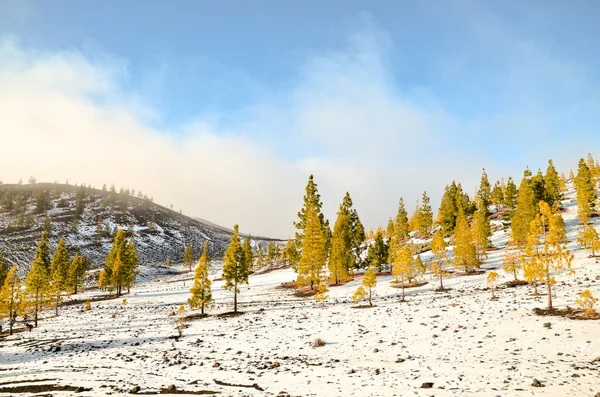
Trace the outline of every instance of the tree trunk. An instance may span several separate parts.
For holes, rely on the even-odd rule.
[[[75,280],[74,285],[74,289],[73,294],[77,294],[77,280]]]
[[[546,274],[547,293],[548,295],[548,309],[552,309],[552,297],[551,292],[550,275],[548,271]]]
[[[405,286],[404,275],[402,278],[402,297],[401,301],[405,301]]]
[[[514,267],[513,271],[514,277],[514,281],[517,281],[516,267],[515,269]]]
[[[201,313],[203,316],[204,312],[204,302],[201,306]]]
[[[440,289],[443,290],[443,277],[442,270],[440,267]]]
[[[58,309],[60,298],[60,293],[61,292],[57,293],[56,302],[55,311],[55,315],[58,316]]]
[[[234,285],[234,313],[237,313],[237,280]]]
[[[373,306],[372,301],[372,290],[373,289],[369,288],[369,305],[372,306]]]
[[[39,302],[39,289],[36,289],[35,300],[35,305],[34,322],[36,329],[38,326],[38,320]]]
[[[534,295],[538,295],[537,286],[537,282],[534,281],[533,285],[534,287]]]

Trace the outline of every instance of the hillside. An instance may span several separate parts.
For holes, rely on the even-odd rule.
[[[362,282],[360,276],[341,286],[330,287],[328,303],[318,304],[310,297],[300,298],[283,285],[297,277],[290,268],[251,276],[248,285],[240,286],[240,316],[231,316],[232,293],[223,289],[224,280],[213,280],[214,305],[206,318],[198,318],[198,312],[186,309],[181,315],[186,318],[182,337],[177,337],[175,312],[188,301],[190,285],[176,275],[135,285],[124,304],[119,300],[93,302],[91,311],[81,311],[81,299],[98,297],[99,292],[90,290],[81,295],[66,298],[67,302],[57,317],[51,311],[45,312],[39,328],[7,337],[2,341],[6,359],[0,361],[0,370],[8,379],[0,384],[0,393],[50,392],[54,395],[66,395],[79,388],[81,396],[135,394],[184,394],[238,396],[513,396],[517,395],[572,396],[593,396],[600,391],[600,342],[600,321],[536,315],[533,309],[545,306],[545,294],[535,295],[529,286],[506,286],[513,276],[501,270],[509,230],[497,229],[492,236],[492,249],[481,267],[482,273],[448,275],[445,292],[435,292],[438,284],[429,269],[421,280],[424,284],[407,290],[406,302],[399,302],[400,290],[392,286],[393,276],[378,275],[373,307],[357,307],[350,297]],[[568,247],[574,253],[573,274],[555,273],[555,307],[576,307],[575,298],[585,288],[600,296],[600,264],[576,243],[578,227],[575,194],[571,187],[563,203]],[[499,286],[494,300],[486,283],[487,272],[494,270],[499,272]],[[312,347],[318,337],[326,343],[320,347]],[[594,218],[594,227],[600,229],[600,218]]]
[[[182,261],[185,248],[188,244],[192,245],[196,258],[200,255],[204,242],[208,240],[209,254],[214,259],[222,258],[232,234],[228,229],[189,217],[154,203],[149,198],[133,196],[129,191],[120,192],[61,184],[38,183],[23,185],[0,185],[0,249],[6,261],[17,264],[19,276],[25,275],[35,255],[37,244],[49,218],[51,231],[50,246],[53,251],[60,238],[64,238],[72,255],[77,251],[89,258],[95,268],[102,266],[111,245],[113,236],[119,226],[133,227],[140,265],[148,267],[163,265],[169,256],[176,263]],[[266,238],[254,239],[253,244],[261,244],[276,240]]]

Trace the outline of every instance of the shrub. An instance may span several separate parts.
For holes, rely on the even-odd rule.
[[[577,305],[584,309],[586,314],[592,314],[590,315],[596,314],[594,307],[598,299],[594,297],[589,289],[584,291],[579,294],[575,301]]]

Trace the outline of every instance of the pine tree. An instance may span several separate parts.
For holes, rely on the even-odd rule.
[[[405,301],[405,286],[408,280],[412,279],[416,275],[418,271],[416,264],[411,251],[408,246],[402,246],[396,253],[392,274],[398,283],[398,277],[400,277],[401,286],[402,290],[402,294],[401,301]]]
[[[422,197],[422,201],[420,209],[419,222],[419,233],[423,236],[429,235],[433,222],[433,216],[430,202],[430,198],[428,197],[426,192],[424,192]]]
[[[497,181],[494,185],[494,186],[491,193],[491,203],[495,205],[496,209],[496,211],[501,211],[502,207],[504,206],[505,200],[505,187],[501,185],[500,181]]]
[[[9,320],[9,332],[11,336],[13,333],[13,324],[16,317],[22,313],[24,306],[24,297],[21,288],[21,280],[16,274],[17,268],[15,264],[8,273],[1,290],[0,291],[0,317],[7,317]]]
[[[50,274],[50,290],[53,296],[55,303],[55,315],[58,316],[58,310],[60,303],[62,293],[66,291],[67,287],[68,275],[69,268],[71,261],[64,239],[61,239],[53,256]]]
[[[25,279],[26,293],[28,297],[27,301],[33,306],[34,316],[34,326],[38,327],[38,314],[49,301],[50,271],[51,266],[48,246],[47,233],[44,232],[38,247],[35,259],[29,272]]]
[[[367,299],[369,303],[369,306],[373,306],[372,301],[372,290],[376,285],[377,281],[375,272],[372,267],[369,267],[363,275],[362,284],[357,290],[353,296],[353,300],[357,303],[363,299]]]
[[[96,225],[95,238],[96,242],[100,242],[103,234],[104,232],[102,216],[98,216]]]
[[[83,287],[85,275],[89,267],[89,263],[88,259],[84,256],[80,256],[77,252],[69,268],[67,286],[72,290],[74,294],[77,294]]]
[[[272,241],[268,243],[267,250],[266,260],[269,265],[272,265],[277,258],[277,254],[275,245]]]
[[[494,271],[490,271],[492,272],[489,272],[486,279],[486,283],[490,286],[492,293],[492,299],[496,298],[495,297],[495,290],[498,277],[498,273]]]
[[[249,272],[253,268],[254,264],[254,256],[253,251],[251,245],[251,236],[245,236],[242,248],[245,262],[245,266],[246,266]],[[273,245],[273,258],[270,263],[272,263],[276,260],[277,254],[275,246]],[[273,244],[271,241],[270,244]]]
[[[483,169],[478,192],[478,197],[484,207],[487,209],[490,204],[491,200],[491,188],[486,171]]]
[[[296,272],[298,272],[299,263],[300,259],[300,253],[298,252],[297,243],[296,241],[292,241],[289,236],[287,241],[285,249],[286,255],[291,265],[293,270]]]
[[[389,252],[388,262],[393,262],[393,257],[398,249],[400,248],[401,243],[408,235],[408,220],[406,211],[404,205],[403,199],[400,197],[398,212],[396,216],[393,221],[392,227],[392,233],[389,237]]]
[[[544,179],[544,183],[546,191],[546,195],[547,203],[552,207],[556,203],[560,205],[562,199],[562,195],[560,185],[560,180],[557,172],[553,164],[552,160],[548,160],[548,165]]]
[[[584,160],[580,158],[577,176],[575,179],[575,186],[577,190],[578,216],[580,224],[586,224],[595,208],[596,196],[595,184],[593,183],[590,171]]]
[[[297,283],[299,289],[310,284],[311,290],[320,283],[322,270],[325,265],[327,258],[327,254],[326,239],[321,225],[318,211],[318,207],[314,205],[310,205],[307,210],[303,239],[302,252],[299,264]]]
[[[559,212],[554,212],[546,202],[539,202],[540,214],[536,215],[535,224],[537,227],[533,229],[536,235],[532,235],[532,243],[535,237],[536,243],[541,234],[540,247],[534,250],[533,247],[528,247],[528,254],[538,262],[543,274],[547,287],[548,305],[548,309],[552,309],[551,279],[550,274],[551,271],[559,272],[566,269],[572,272],[571,267],[573,256],[569,250],[566,250],[566,245],[564,242],[565,229],[564,231],[564,222]]]
[[[225,281],[224,289],[233,290],[234,294],[234,313],[237,313],[237,294],[240,292],[238,286],[242,284],[248,284],[248,280],[250,271],[248,264],[244,256],[244,252],[239,239],[239,229],[238,225],[234,225],[234,233],[231,238],[229,246],[225,254],[225,264],[224,262],[222,277]]]
[[[579,235],[578,242],[582,244],[583,247],[592,250],[592,256],[596,256],[595,251],[600,250],[600,239],[598,233],[593,225],[588,223],[581,228]]]
[[[453,262],[455,267],[459,268],[462,267],[466,273],[468,273],[479,267],[480,262],[477,258],[477,254],[470,228],[467,220],[464,214],[461,212],[458,217],[455,232],[455,238],[454,257]]]
[[[383,269],[383,265],[387,265],[388,253],[388,248],[383,238],[383,233],[379,229],[375,235],[373,244],[369,246],[367,254],[367,261],[368,265],[380,273]]]
[[[11,266],[4,260],[4,256],[2,252],[0,252],[0,285],[3,285],[6,278],[11,268]]]
[[[522,256],[523,258],[523,252],[514,248],[510,241],[505,250],[502,263],[503,270],[508,273],[512,273],[514,277],[514,281],[518,281],[517,272],[522,269],[523,265]]]
[[[193,256],[193,249],[191,243],[185,247],[183,262],[184,266],[184,267],[188,268],[188,271],[191,271],[193,264],[194,261]]]
[[[320,196],[317,185],[314,181],[313,175],[311,173],[305,191],[303,208],[298,213],[299,220],[293,223],[297,230],[296,235],[296,239],[297,246],[301,247],[303,246],[303,242],[309,209],[314,208],[317,214],[323,235],[325,235],[325,229],[329,227],[329,222],[326,220],[321,212],[322,208],[322,204],[320,200]]]
[[[518,190],[512,178],[513,177],[509,177],[506,187],[504,197],[504,204],[507,208],[510,215],[514,212],[517,207],[517,202]]]
[[[443,278],[445,271],[445,266],[448,260],[446,252],[446,244],[444,238],[444,234],[442,230],[438,230],[435,235],[432,242],[432,252],[434,256],[435,260],[432,264],[432,269],[435,275],[439,277],[440,283],[439,289],[442,290],[444,289],[443,284]]]
[[[403,198],[399,198],[399,204],[398,211],[396,217],[394,221],[394,230],[396,235],[399,239],[403,239],[408,237],[409,232],[407,211],[406,211],[404,203]]]
[[[452,184],[446,186],[445,191],[442,197],[440,207],[438,213],[437,222],[441,227],[445,235],[450,235],[454,229],[456,224],[456,218],[458,214],[457,201],[456,203],[457,195],[457,187],[455,182],[453,180]]]
[[[487,209],[483,205],[482,201],[479,197],[477,200],[477,210],[474,215],[471,227],[471,233],[475,247],[478,261],[481,262],[486,257],[487,249],[489,245],[489,239],[491,235],[490,224],[490,220]]]
[[[419,231],[420,226],[421,222],[420,220],[421,212],[421,207],[418,201],[417,204],[413,213],[409,221],[409,231]]]
[[[336,285],[347,280],[355,264],[355,258],[352,253],[353,245],[353,237],[351,226],[351,219],[349,211],[342,202],[339,208],[336,221],[334,227],[331,245],[331,254],[329,262],[329,267],[330,281]]]
[[[534,194],[531,186],[531,182],[528,176],[530,173],[527,169],[525,175],[521,183],[518,191],[516,212],[514,212],[511,223],[512,230],[511,235],[511,239],[516,246],[517,247],[524,247],[527,242],[527,237],[531,221],[533,221],[537,212],[537,209],[534,203]]]
[[[327,294],[328,290],[326,283],[321,279],[318,286],[317,287],[317,292],[314,296],[314,299],[318,302],[325,302],[329,298]]]
[[[531,178],[531,185],[533,193],[533,204],[535,208],[540,201],[548,201],[547,195],[544,177],[540,169],[538,169],[537,174]]]
[[[205,307],[210,305],[212,302],[211,282],[209,278],[209,272],[210,260],[208,256],[208,243],[205,241],[202,255],[199,260],[199,263],[195,271],[194,284],[190,291],[192,295],[188,300],[189,306],[193,309],[201,308],[201,314],[204,314]]]
[[[258,270],[262,268],[264,264],[264,260],[263,253],[262,249],[259,249],[257,255],[256,263],[256,267],[254,267]]]
[[[116,289],[117,297],[121,296],[123,287],[129,289],[135,280],[137,274],[138,258],[138,254],[136,250],[133,238],[128,238],[124,229],[119,228],[116,233],[111,249],[106,258],[105,263],[103,281],[105,286],[111,291]],[[117,270],[117,258],[119,262]]]
[[[48,216],[46,216],[44,222],[44,231],[48,234],[46,235],[51,235],[52,233],[52,225],[51,218]]]

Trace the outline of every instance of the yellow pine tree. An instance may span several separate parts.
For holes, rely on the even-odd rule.
[[[587,289],[580,293],[575,300],[576,304],[585,310],[585,314],[592,315],[596,314],[594,307],[598,300],[599,299],[594,297],[589,289]]]
[[[446,252],[446,244],[444,239],[443,230],[438,230],[435,235],[432,242],[432,252],[434,256],[434,260],[432,263],[432,270],[435,275],[439,278],[440,284],[440,290],[444,290],[443,283],[443,277],[445,273],[445,267],[448,260]]]
[[[598,233],[593,225],[588,223],[580,229],[579,234],[578,242],[585,248],[591,250],[592,256],[596,256],[595,253],[596,251],[600,250],[600,239]]]
[[[462,211],[460,211],[457,220],[457,224],[455,230],[455,240],[453,264],[457,268],[463,268],[466,273],[472,272],[474,269],[478,268],[480,263],[477,257],[477,253],[468,221]]]
[[[323,279],[319,284],[317,288],[317,292],[314,297],[317,302],[324,302],[328,300],[328,296],[327,294],[328,290],[326,284]]]
[[[489,218],[487,215],[487,208],[485,211],[478,209],[474,214],[472,223],[471,228],[471,233],[476,252],[477,261],[480,262],[487,256],[488,241],[489,227]]]
[[[402,246],[397,252],[395,257],[394,264],[392,270],[392,274],[398,283],[398,277],[400,277],[400,280],[402,292],[401,301],[405,301],[405,288],[407,281],[413,278],[417,273],[419,269],[417,269],[416,264],[411,251],[408,246]]]
[[[209,272],[210,260],[208,256],[208,244],[206,241],[204,244],[203,252],[199,260],[199,263],[195,271],[194,284],[190,290],[191,296],[188,300],[189,307],[193,309],[201,308],[201,314],[204,314],[205,307],[209,306],[212,302],[211,282],[209,278]]]
[[[231,238],[229,246],[225,254],[225,263],[223,267],[222,277],[225,281],[223,288],[229,290],[233,290],[234,294],[234,313],[237,313],[237,296],[240,291],[238,287],[241,284],[248,284],[249,272],[248,263],[244,257],[244,251],[239,239],[239,229],[238,225],[234,225],[234,232]]]
[[[527,238],[527,243],[525,248],[522,252],[521,262],[524,275],[528,283],[534,287],[534,294],[538,295],[537,286],[538,282],[543,282],[543,268],[541,263],[539,260],[539,241],[540,227],[537,221],[534,219],[530,224],[530,229]]]
[[[508,273],[513,273],[514,281],[518,281],[517,272],[522,269],[523,265],[522,259],[523,255],[523,252],[515,249],[513,243],[509,242],[506,247],[502,262],[502,266],[504,271]]]
[[[327,258],[326,245],[325,239],[317,211],[317,209],[314,205],[310,205],[307,210],[305,226],[303,238],[302,252],[299,264],[297,283],[299,289],[308,285],[312,289],[321,282],[321,274]]]
[[[566,247],[564,240],[565,228],[563,219],[559,212],[554,212],[546,202],[540,201],[539,205],[540,213],[536,216],[535,223],[537,227],[532,227],[531,245],[536,244],[535,250],[531,249],[528,255],[532,255],[539,264],[542,276],[547,286],[548,305],[548,309],[552,309],[552,294],[551,271],[560,272],[564,270],[569,270],[572,274],[571,266],[573,255]]]
[[[0,291],[0,317],[7,317],[9,321],[9,331],[11,336],[13,333],[13,327],[14,319],[23,312],[25,305],[25,298],[21,289],[21,280],[16,274],[17,269],[15,264],[9,271],[4,281],[4,284]]]
[[[492,293],[492,299],[496,298],[495,297],[495,290],[498,277],[498,276],[497,272],[493,271],[492,271],[488,273],[486,280],[486,281],[489,287],[490,286]]]
[[[361,300],[368,299],[369,306],[373,306],[372,301],[372,289],[377,285],[376,275],[374,269],[370,266],[363,275],[362,284],[357,290],[353,296],[353,300],[357,303]]]

